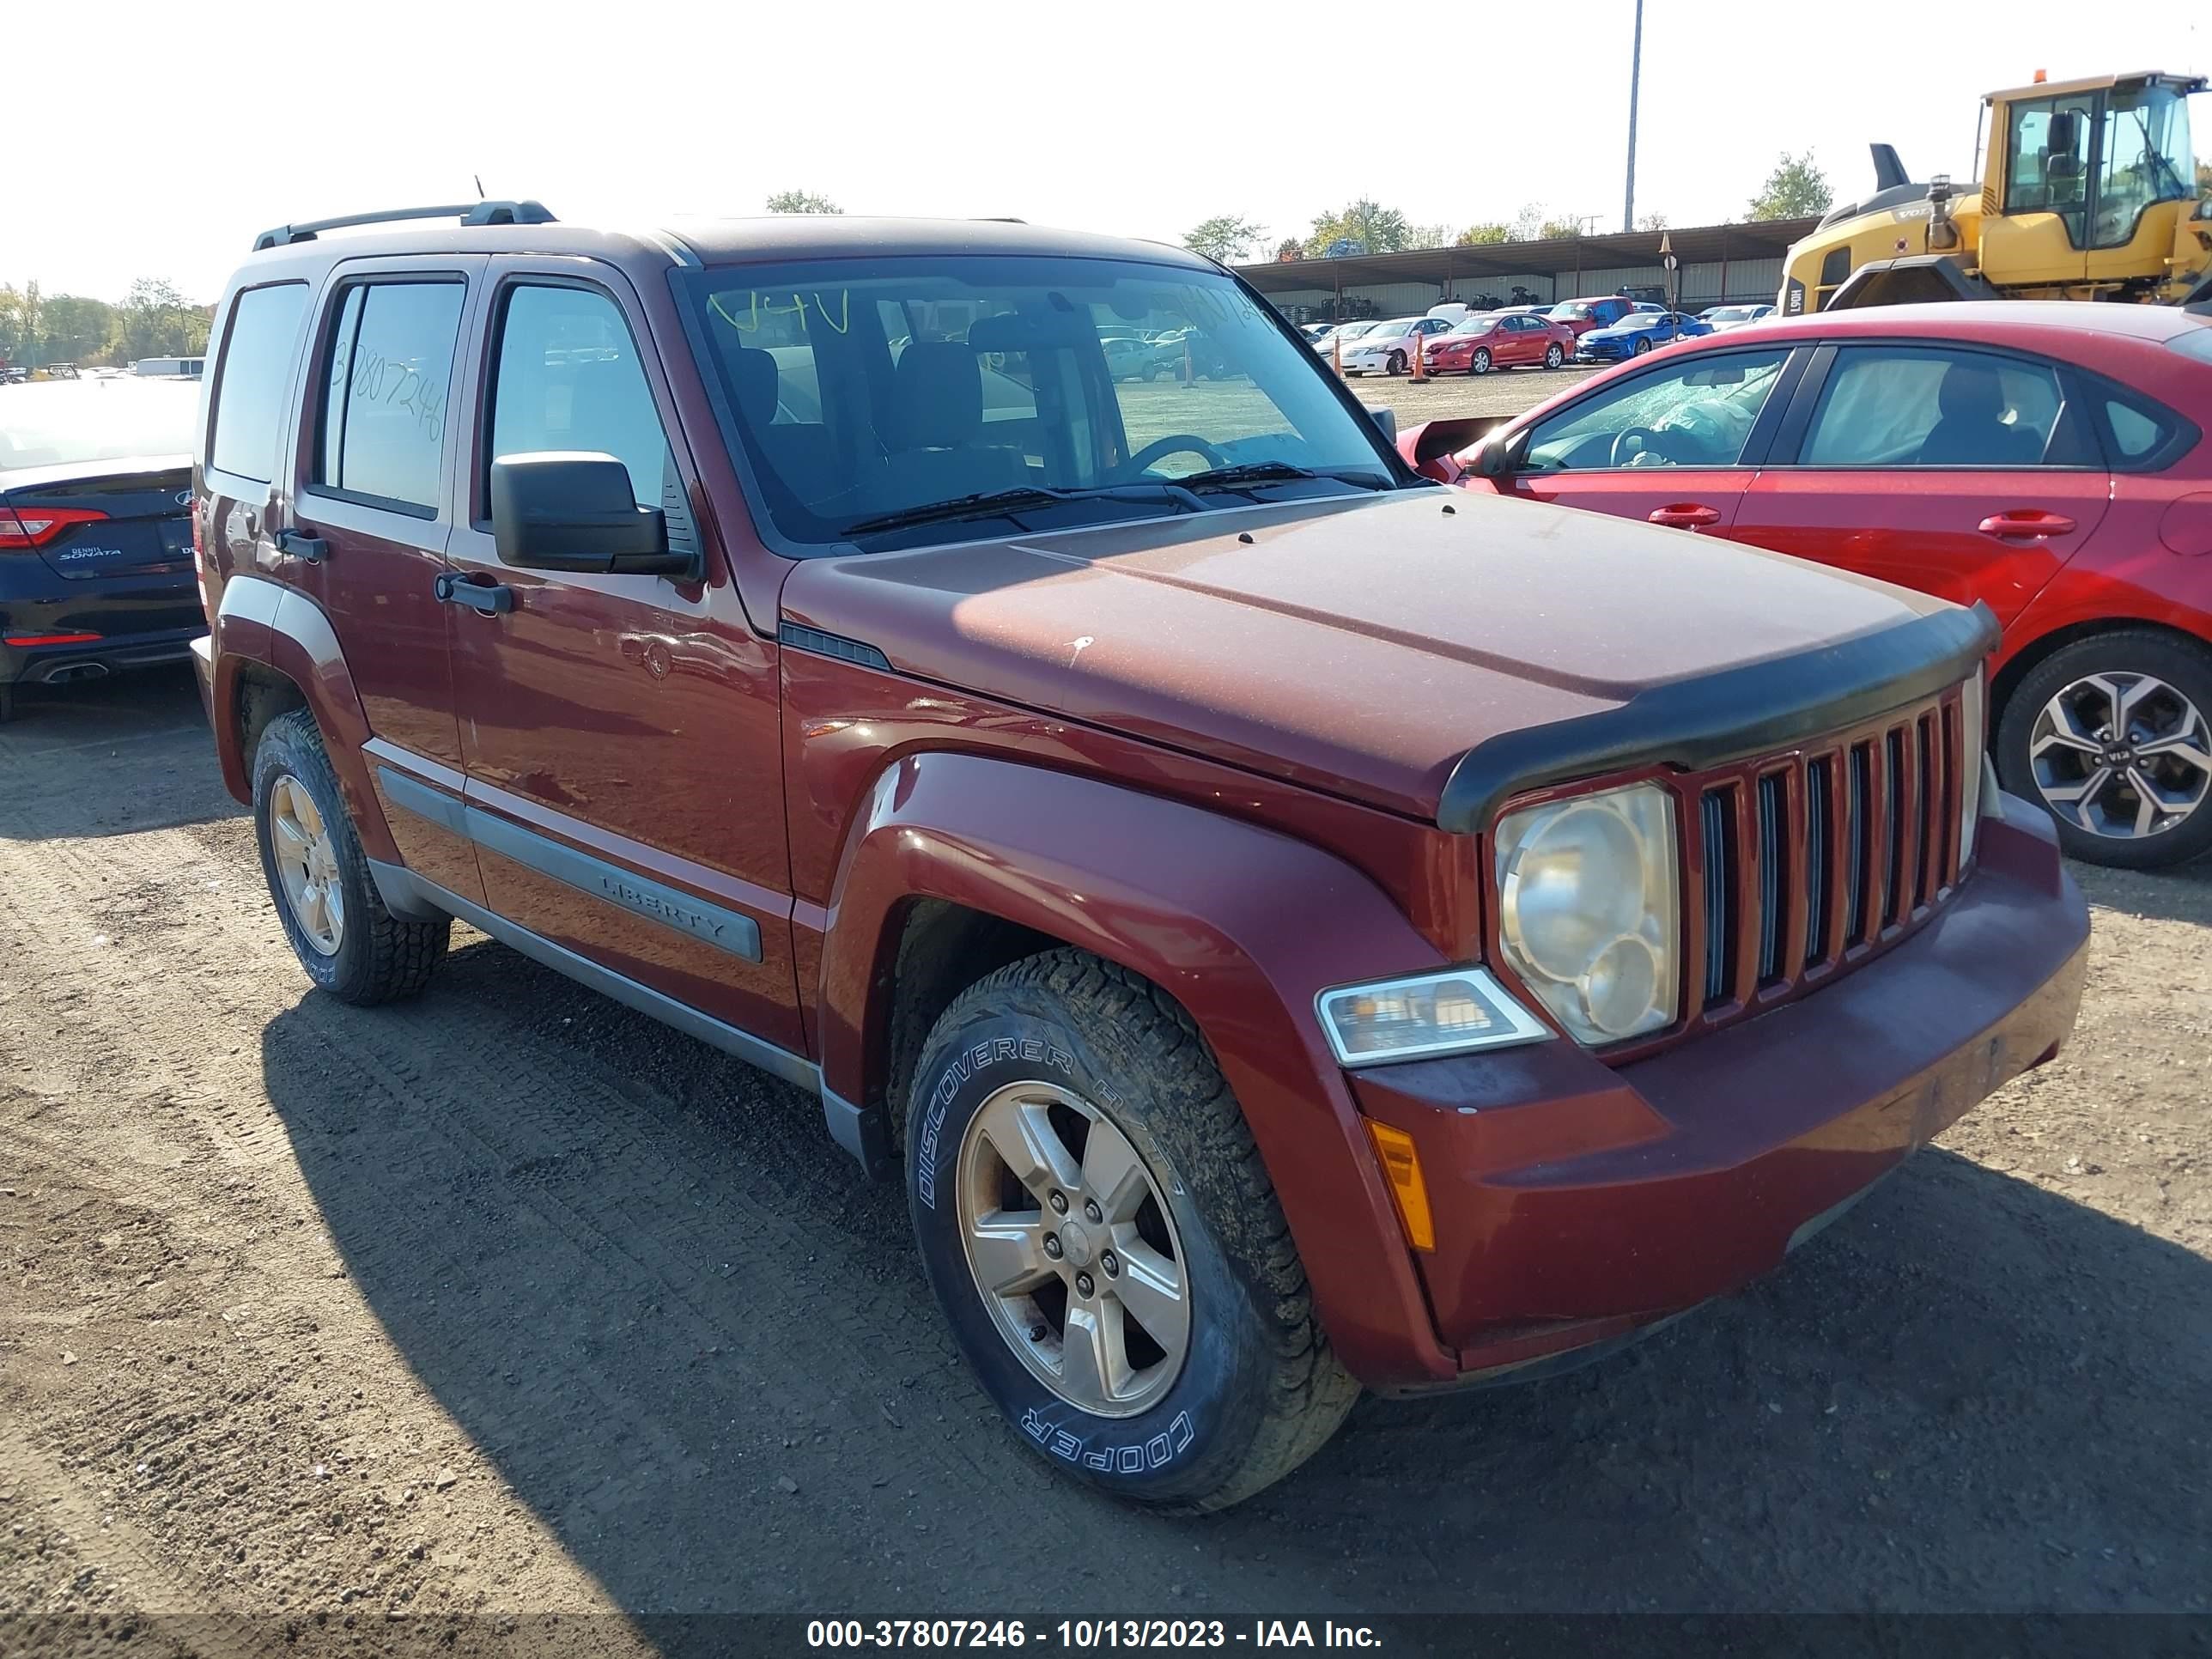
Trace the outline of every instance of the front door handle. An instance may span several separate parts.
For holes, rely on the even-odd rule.
[[[494,582],[477,581],[459,573],[449,572],[438,574],[434,583],[434,596],[441,602],[464,605],[484,615],[495,615],[510,611],[514,609],[514,590],[509,586]]]
[[[1648,514],[1648,522],[1666,526],[1689,529],[1711,526],[1718,524],[1722,516],[1718,510],[1705,505],[1695,503],[1679,503],[1661,507]]]
[[[278,550],[311,563],[319,563],[326,557],[329,549],[325,539],[289,528],[279,532],[275,538],[275,544]]]
[[[1984,518],[1978,527],[1983,533],[2002,538],[2039,539],[2071,534],[2077,527],[2074,519],[2038,509],[2013,509]]]

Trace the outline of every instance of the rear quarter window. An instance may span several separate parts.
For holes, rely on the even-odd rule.
[[[216,470],[265,483],[274,477],[277,443],[309,289],[295,282],[244,290],[234,303],[214,393],[209,462]]]

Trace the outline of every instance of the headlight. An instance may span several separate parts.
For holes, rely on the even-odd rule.
[[[1986,758],[1985,701],[1985,670],[1981,670],[1960,689],[1961,749],[1961,815],[1959,863],[1962,867],[1972,857],[1983,795],[1984,774],[1990,769]]]
[[[1497,826],[1497,858],[1503,951],[1526,986],[1577,1039],[1593,1045],[1613,1042],[1662,1027],[1674,1019],[1677,1000],[1680,908],[1673,797],[1653,785],[1639,785],[1559,801],[1509,814]]]
[[[1420,976],[1354,985],[1322,992],[1316,1002],[1322,1026],[1340,1063],[1348,1067],[1515,1045],[1549,1039],[1553,1034],[1512,999],[1486,970],[1471,968]]]

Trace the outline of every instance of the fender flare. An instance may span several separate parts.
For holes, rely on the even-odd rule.
[[[325,750],[365,851],[370,859],[390,863],[401,861],[369,779],[362,750],[371,733],[360,696],[330,621],[318,604],[296,590],[266,577],[235,573],[224,583],[212,625],[210,711],[225,786],[235,799],[250,805],[252,757],[243,752],[231,714],[237,706],[240,671],[247,662],[258,665],[284,677],[299,689],[325,738]]]
[[[1328,853],[1270,830],[1103,781],[978,755],[928,751],[904,757],[881,774],[849,831],[828,908],[817,1009],[824,1092],[862,1103],[885,1066],[883,1015],[903,909],[912,899],[941,899],[1038,930],[1142,975],[1177,999],[1200,1027],[1242,1106],[1298,1246],[1324,1329],[1354,1375],[1380,1380],[1455,1377],[1457,1357],[1443,1347],[1352,1096],[1318,1025],[1315,996],[1334,985],[1446,965],[1368,877]]]

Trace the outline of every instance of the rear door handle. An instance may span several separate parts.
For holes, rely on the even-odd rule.
[[[1722,516],[1718,510],[1705,505],[1695,503],[1679,503],[1658,507],[1648,515],[1649,522],[1657,525],[1687,529],[1711,526],[1718,524]]]
[[[1978,527],[1983,533],[2003,538],[2036,539],[2067,535],[2077,529],[2075,519],[2037,509],[2013,509],[1982,519]]]
[[[484,615],[495,615],[511,611],[514,607],[514,590],[506,585],[476,581],[459,573],[447,572],[438,574],[434,580],[434,596],[441,602],[464,605]]]
[[[289,528],[279,532],[275,538],[275,544],[278,550],[311,563],[320,563],[328,555],[328,544],[325,539]]]

